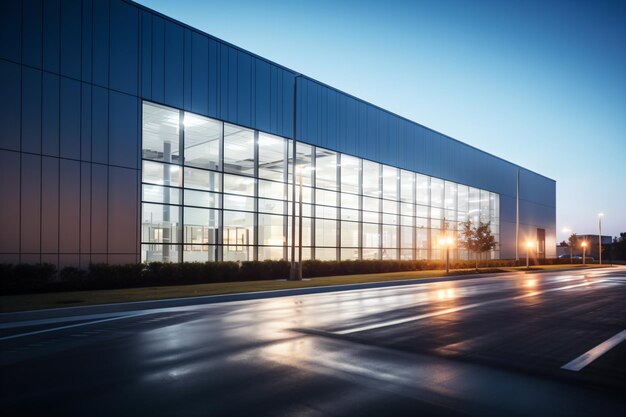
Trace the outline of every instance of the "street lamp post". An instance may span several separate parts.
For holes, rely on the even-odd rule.
[[[581,244],[583,251],[583,265],[587,264],[586,263],[586,252],[587,242],[585,241],[584,240]]]
[[[602,218],[604,215],[604,213],[600,213],[598,214],[599,224],[599,233],[598,237],[599,253],[599,263],[601,266],[602,262],[602,231],[601,227],[602,221],[601,223]]]
[[[531,241],[527,241],[526,244],[526,268],[529,269],[529,254],[530,250],[535,244],[535,243]]]
[[[301,267],[296,266],[295,256],[296,257],[295,251],[296,239],[296,185],[297,141],[296,137],[297,117],[297,80],[302,74],[296,74],[293,79],[293,89],[294,93],[293,100],[293,126],[292,157],[293,158],[292,165],[292,207],[291,230],[291,255],[290,276],[290,280],[302,280]]]
[[[439,243],[441,247],[445,247],[446,251],[446,274],[450,273],[449,272],[449,252],[450,248],[453,244],[453,241],[452,237],[447,236],[449,237],[443,237],[439,239]]]

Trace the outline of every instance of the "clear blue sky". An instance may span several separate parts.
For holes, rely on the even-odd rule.
[[[603,232],[614,236],[626,231],[626,1],[445,1],[235,0],[224,1],[162,0],[141,0],[140,3],[231,43],[481,149],[557,180],[557,240],[565,240],[564,226],[580,234],[597,233],[597,212],[604,211]]]

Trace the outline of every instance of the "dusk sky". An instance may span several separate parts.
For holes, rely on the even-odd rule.
[[[598,233],[597,212],[604,212],[603,233],[615,236],[626,229],[626,1],[522,1],[518,2],[454,1],[269,1],[247,0],[242,1],[142,0],[140,3],[233,44],[476,147],[549,177],[557,181],[557,242],[567,238],[562,229],[567,226],[579,234]]]

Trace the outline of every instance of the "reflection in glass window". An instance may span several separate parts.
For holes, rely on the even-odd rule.
[[[355,222],[343,221],[341,223],[341,247],[359,247],[359,223]]]
[[[142,262],[180,262],[181,260],[180,245],[176,244],[162,244],[150,243],[150,244],[141,244],[141,258]]]
[[[315,253],[315,258],[319,260],[328,261],[336,260],[336,256],[337,256],[335,248],[316,248]]]
[[[469,219],[473,224],[478,224],[480,215],[480,192],[477,188],[469,187]]]
[[[312,174],[313,170],[312,161],[312,156],[314,149],[312,146],[297,141],[296,148],[296,185],[298,186],[301,181],[304,186],[312,187]],[[289,178],[288,182],[292,182],[293,162],[292,148],[293,148],[292,141],[289,141],[288,149],[289,161]],[[291,191],[289,195],[291,199]]]
[[[316,217],[323,218],[332,219],[336,219],[338,210],[336,207],[320,206],[319,205],[315,207],[316,212],[315,210]]]
[[[184,245],[183,258],[183,262],[211,262],[219,260],[218,257],[218,246],[214,245]]]
[[[221,187],[221,174],[216,172],[184,167],[184,188],[191,188],[209,191],[215,191],[219,192]]]
[[[177,206],[144,203],[142,206],[142,242],[149,243],[149,242],[162,243],[176,243],[180,241],[180,208]]]
[[[360,187],[361,159],[342,154],[340,155],[341,163],[340,161],[341,169],[341,191],[356,194],[360,193]]]
[[[341,211],[341,220],[359,221],[359,211],[357,210],[342,208]]]
[[[223,241],[224,245],[223,254],[225,261],[247,261],[253,259],[254,225],[254,217],[253,213],[236,212],[224,210],[223,215]]]
[[[344,208],[359,209],[360,207],[360,198],[358,195],[352,194],[346,194],[342,193],[341,196],[341,207]]]
[[[159,186],[155,185],[144,184],[142,187],[142,197],[143,201],[149,202],[169,204],[180,204],[180,189],[176,188]]]
[[[281,247],[270,247],[260,246],[258,249],[258,261],[269,260],[281,260],[286,258],[285,252],[285,248]],[[308,259],[307,257],[303,259]],[[304,250],[303,253],[304,256]],[[288,277],[283,277],[286,278]]]
[[[224,174],[224,192],[226,193],[239,194],[253,197],[254,193],[255,179],[253,178],[234,175]]]
[[[265,199],[258,199],[258,210],[259,212],[279,214],[285,214],[285,203],[284,201]]]
[[[379,225],[367,223],[363,223],[363,247],[367,247],[374,248],[380,247],[380,236]]]
[[[284,245],[286,241],[285,234],[285,217],[265,214],[260,214],[258,221],[259,245],[280,246]]]
[[[303,246],[311,246],[311,242],[312,234],[311,232],[312,228],[312,219],[307,217],[302,217],[302,242]],[[287,235],[288,245],[291,245],[291,215],[287,219],[288,234]],[[296,246],[299,238],[299,232],[298,219],[296,219]],[[306,257],[303,259],[307,259]]]
[[[176,165],[166,164],[144,160],[142,163],[142,181],[145,183],[149,183],[162,185],[179,187],[182,183],[181,179],[182,171],[180,167]]]
[[[315,236],[315,242],[316,246],[320,246],[335,247],[337,243],[337,221],[333,220],[321,219],[316,219]]]
[[[407,248],[412,249],[413,247],[413,228],[411,227],[401,227],[401,247],[403,248]]]
[[[394,200],[398,200],[398,191],[399,169],[384,165],[383,166],[382,176],[383,180],[383,198],[388,199]]]
[[[322,204],[332,206],[337,206],[338,198],[338,193],[333,191],[323,190],[316,190],[315,200],[317,204]]]
[[[285,199],[285,195],[286,189],[285,184],[273,181],[258,180],[259,188],[259,197],[264,198]]]
[[[184,244],[200,245],[207,244],[214,245],[218,243],[218,233],[219,215],[217,210],[198,208],[184,207],[184,219],[185,223],[184,230]]]
[[[398,243],[398,227],[389,225],[382,225],[382,238],[383,248],[396,248]]]
[[[400,177],[400,184],[401,189],[400,192],[401,196],[401,201],[412,204],[414,203],[415,183],[415,174],[409,171],[402,170]]]
[[[316,148],[315,174],[316,184],[316,188],[323,188],[333,190],[337,190],[337,153],[329,151],[320,148]]]
[[[488,191],[480,190],[480,221],[484,222],[488,222],[490,219],[490,196]]]
[[[233,173],[249,175],[254,175],[254,144],[254,131],[252,130],[225,123],[224,126],[224,162],[223,160],[224,171]]]
[[[215,120],[185,112],[184,117],[184,158],[185,164],[198,167],[215,170],[220,170],[220,154],[222,131],[222,123]]]
[[[462,185],[458,185],[458,201],[459,221],[463,221],[467,219],[467,216],[469,208],[469,187]]]
[[[180,164],[180,136],[179,132],[180,112],[174,109],[147,102],[143,102],[142,111],[142,158]]]
[[[385,200],[384,199],[382,203],[383,205],[383,212],[393,214],[397,214],[398,212],[398,203],[394,201]]]
[[[363,222],[376,223],[380,223],[381,219],[381,213],[379,212],[375,212],[363,211],[362,214],[362,220]]]
[[[279,181],[285,181],[286,169],[286,161],[287,141],[283,138],[259,132],[258,141],[259,148],[258,152],[259,162],[259,178],[269,179]]]
[[[235,195],[224,194],[223,199],[223,205],[224,209],[232,210],[254,211],[254,199],[250,197]]]
[[[416,204],[426,205],[426,206],[430,204],[430,197],[429,199],[430,191],[430,177],[420,174],[416,174]]]
[[[363,195],[371,196],[376,197],[380,197],[380,187],[381,165],[370,161],[363,160],[363,172],[362,170],[363,181],[362,185],[363,189]]]
[[[220,204],[220,199],[219,194],[209,192],[199,191],[188,189],[184,189],[184,199],[185,205],[190,206],[195,206],[211,208],[219,208]]]
[[[430,178],[431,204],[432,207],[443,207],[444,185],[444,181],[437,178]]]
[[[444,205],[445,209],[450,210],[457,210],[457,184],[445,180],[445,200]]]

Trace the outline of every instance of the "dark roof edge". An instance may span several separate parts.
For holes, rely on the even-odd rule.
[[[331,90],[349,97],[384,112],[421,127],[443,137],[480,152],[527,171],[556,183],[556,180],[553,179],[493,154],[485,151],[467,143],[419,123],[355,96],[351,94],[317,80],[306,75],[277,63],[240,47],[229,42],[223,40],[203,31],[148,7],[131,0],[121,0],[142,10],[156,15],[160,17],[182,26],[185,28],[208,37],[215,41],[247,54],[291,73],[295,76],[298,75]]]

